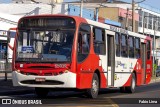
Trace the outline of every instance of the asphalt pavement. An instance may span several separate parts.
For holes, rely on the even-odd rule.
[[[42,102],[43,105],[38,105],[38,107],[45,107],[43,106],[50,107],[54,107],[52,106],[59,107],[103,107],[151,107],[149,106],[159,107],[159,105],[157,104],[149,104],[151,105],[145,104],[146,105],[140,104],[140,105],[135,101],[138,101],[142,99],[143,100],[146,98],[159,98],[159,94],[156,94],[160,91],[159,88],[160,78],[153,78],[150,83],[149,85],[145,85],[136,88],[136,93],[130,94],[125,93],[121,93],[120,94],[119,89],[111,89],[101,90],[100,94],[99,92],[99,97],[95,99],[89,99],[83,96],[83,94],[76,92],[51,92],[47,98],[47,100],[43,99],[44,100],[40,99],[38,100],[42,100],[43,104]],[[28,99],[37,99],[37,97],[34,93],[34,88],[26,87],[13,87],[11,74],[8,74],[8,79],[9,80],[5,81],[4,76],[4,74],[0,74],[0,98],[6,98],[19,99],[23,98]],[[12,105],[0,105],[2,107],[18,107],[16,104],[15,106],[11,104]],[[30,107],[35,107],[35,105],[24,105],[23,106]],[[131,103],[128,103],[129,99],[130,99]],[[23,105],[20,105],[18,106],[20,107]],[[124,101],[124,104],[121,103],[123,103]],[[127,100],[127,104],[126,102]]]
[[[0,96],[9,95],[16,95],[26,93],[33,93],[34,92],[34,88],[28,87],[18,86],[20,87],[14,87],[12,83],[12,76],[10,72],[7,76],[7,80],[6,82],[4,73],[0,73]],[[160,78],[153,78],[150,83],[160,82]]]
[[[12,83],[12,77],[11,73],[7,74],[7,80],[5,80],[5,76],[4,73],[0,73],[0,96],[5,95],[16,95],[26,93],[33,93],[34,92],[34,88],[26,87],[21,87],[23,86],[18,87],[14,87]]]

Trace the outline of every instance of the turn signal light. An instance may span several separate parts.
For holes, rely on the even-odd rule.
[[[20,70],[17,70],[18,73],[20,73]]]
[[[68,73],[70,71],[66,70],[65,69],[64,73]]]

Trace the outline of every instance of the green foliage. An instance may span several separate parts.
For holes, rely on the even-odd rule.
[[[154,69],[152,70],[156,71],[157,69],[157,64],[154,64]]]

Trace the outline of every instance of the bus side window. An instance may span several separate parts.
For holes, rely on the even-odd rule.
[[[130,58],[134,58],[134,37],[130,36],[128,38],[129,50],[129,56]]]
[[[140,39],[139,38],[135,38],[135,56],[136,58],[140,58]]]
[[[128,44],[127,35],[122,34],[121,37],[121,56],[124,57],[128,57]]]
[[[101,55],[105,55],[106,53],[105,40],[105,30],[100,28],[93,28],[94,38],[94,52],[99,55],[100,54]]]
[[[149,61],[151,54],[151,46],[150,41],[147,41],[147,58]]]
[[[116,56],[119,57],[120,57],[120,34],[118,33],[117,32],[115,37],[116,45]]]
[[[78,57],[77,55],[78,59],[78,62],[81,62],[86,59],[89,53],[90,49],[90,26],[85,24],[82,24],[80,27],[78,35]]]

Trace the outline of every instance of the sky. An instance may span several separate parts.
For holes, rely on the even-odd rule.
[[[160,9],[160,0],[145,0],[143,3],[151,6],[156,8]],[[131,3],[133,1],[131,0],[121,0],[123,1]],[[66,1],[78,1],[76,0],[63,0]],[[138,2],[143,0],[135,0],[135,2]],[[98,1],[99,0],[97,0],[97,1]]]
[[[160,0],[145,0],[143,3],[151,6],[156,8],[160,9]],[[0,3],[7,3],[11,2],[11,0],[0,0]],[[64,0],[65,2],[76,1],[78,0]],[[131,3],[132,0],[121,0],[124,1]],[[134,0],[137,2],[141,1],[143,0]],[[98,1],[99,0],[97,0],[97,1]]]
[[[153,7],[156,8],[160,9],[160,0],[144,0],[146,1],[142,2],[143,3]],[[124,1],[131,3],[133,1],[131,0],[121,0]],[[139,2],[143,0],[135,0],[135,2]]]

